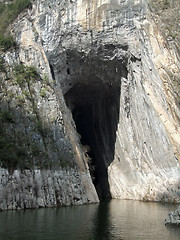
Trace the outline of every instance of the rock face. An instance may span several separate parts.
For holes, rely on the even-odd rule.
[[[1,210],[30,208],[47,207],[70,205],[80,205],[89,203],[98,202],[98,199],[96,193],[92,194],[91,178],[85,173],[80,173],[76,170],[72,170],[72,169],[64,171],[62,170],[25,170],[22,172],[15,170],[11,175],[7,170],[1,169],[0,182],[1,195],[0,202]]]
[[[3,125],[12,130],[13,125],[28,138],[44,152],[40,168],[38,157],[34,157],[30,170],[16,170],[12,173],[4,169],[1,170],[0,201],[0,209],[46,206],[54,206],[66,204],[97,202],[99,198],[110,198],[180,202],[180,192],[179,188],[180,172],[179,164],[180,156],[180,129],[179,125],[180,113],[172,91],[170,70],[178,74],[180,66],[175,48],[169,48],[155,23],[150,17],[148,6],[148,0],[97,0],[93,1],[85,0],[72,0],[50,1],[38,0],[33,3],[33,8],[21,14],[12,26],[12,32],[16,38],[19,48],[16,52],[4,54],[3,59],[11,74],[13,65],[19,63],[37,67],[43,80],[45,75],[48,79],[48,86],[41,80],[30,85],[35,90],[32,98],[36,104],[35,110],[26,95],[24,99],[22,121],[15,121],[11,124],[3,123]],[[23,109],[17,106],[17,97],[8,97],[8,91],[22,92],[22,88],[4,79],[6,74],[2,72],[1,77],[6,94],[2,96],[1,110]],[[42,131],[38,131],[30,120],[33,115],[42,121]],[[22,201],[18,190],[8,195],[13,188],[19,189],[21,181],[25,183],[21,191]],[[48,134],[41,133],[48,128]],[[70,189],[65,181],[72,185]],[[4,192],[10,197],[4,198]],[[36,187],[40,189],[47,189],[35,191]],[[29,91],[26,85],[24,90]],[[64,162],[69,164],[63,166]]]
[[[165,225],[180,225],[180,207],[178,207],[178,209],[173,212],[169,213],[169,215],[168,219],[165,220]]]

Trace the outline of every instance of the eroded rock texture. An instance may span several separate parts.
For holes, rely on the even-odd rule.
[[[165,225],[177,225],[177,227],[180,223],[180,207],[178,207],[177,210],[174,211],[169,213],[169,215],[167,219],[165,219]]]
[[[180,133],[179,122],[180,112],[174,97],[171,85],[171,77],[165,69],[171,69],[175,74],[179,72],[179,62],[174,48],[169,48],[152,18],[148,8],[148,0],[97,0],[93,1],[85,0],[64,0],[58,1],[38,0],[33,3],[33,8],[21,14],[12,27],[12,31],[16,37],[19,48],[16,52],[16,60],[27,65],[33,65],[37,67],[41,75],[46,74],[51,83],[52,90],[48,90],[54,97],[54,104],[47,108],[51,97],[40,101],[43,94],[37,93],[38,109],[44,106],[47,113],[41,117],[45,123],[49,115],[61,116],[62,120],[57,123],[53,118],[47,121],[50,129],[54,126],[54,134],[44,136],[44,140],[51,150],[47,150],[50,161],[57,162],[54,147],[50,143],[52,139],[55,143],[56,152],[62,153],[55,142],[59,143],[60,134],[65,151],[72,153],[67,157],[68,161],[72,160],[74,165],[68,166],[72,174],[73,182],[78,182],[79,190],[85,189],[82,195],[78,192],[80,203],[97,202],[99,198],[111,198],[180,202],[180,171],[179,167],[180,153]],[[53,178],[55,173],[51,170],[42,171],[39,176],[46,178],[50,171],[51,185],[55,196],[56,189]],[[36,204],[28,207],[42,206],[43,196],[49,198],[44,190],[39,196],[34,196]],[[72,199],[75,191],[74,187],[70,192],[66,187],[61,187],[61,191]],[[3,57],[9,65],[13,64],[10,60],[13,56],[7,54]],[[25,171],[24,177],[28,183],[32,175]],[[72,200],[62,200],[60,204],[76,203]],[[62,179],[71,178],[64,170]],[[86,175],[86,180],[79,181],[79,175]],[[61,176],[60,170],[56,165],[55,169],[57,175]],[[53,200],[51,205],[56,206],[59,202]],[[77,179],[73,177],[74,171],[78,174]],[[1,184],[1,191],[4,191],[5,185]],[[8,192],[13,187],[9,184]],[[34,188],[33,179],[30,185]],[[37,205],[39,200],[42,205]],[[54,199],[60,199],[59,195]],[[4,206],[8,203],[3,202]],[[23,204],[19,206],[23,208]]]

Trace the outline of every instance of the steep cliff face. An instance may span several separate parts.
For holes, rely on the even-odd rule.
[[[111,198],[180,202],[180,171],[179,167],[180,153],[180,132],[179,121],[180,113],[172,86],[171,71],[174,75],[179,73],[179,66],[178,54],[173,47],[169,48],[151,15],[148,7],[149,1],[145,0],[118,0],[114,1],[106,0],[92,1],[86,0],[56,1],[38,0],[33,3],[32,9],[21,13],[16,21],[12,24],[11,30],[16,38],[18,49],[3,55],[4,66],[8,69],[9,81],[6,73],[2,71],[1,77],[3,93],[1,97],[2,125],[6,127],[6,136],[13,131],[15,138],[20,143],[25,146],[28,157],[27,163],[32,162],[31,166],[22,166],[19,162],[9,167],[9,171],[2,168],[1,173],[1,193],[0,205],[2,209],[45,206],[53,206],[65,204],[79,204],[98,201],[98,198]],[[12,70],[12,66],[21,63],[28,66],[36,66],[40,75],[38,80],[24,86],[11,80],[17,77],[16,70]],[[13,121],[7,118],[7,111],[17,116]],[[16,96],[21,94],[26,93],[20,106],[18,101],[22,100]],[[33,152],[32,142],[36,146],[37,157]]]

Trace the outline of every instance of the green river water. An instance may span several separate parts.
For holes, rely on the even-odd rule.
[[[169,212],[177,208],[177,205],[168,204],[143,202],[123,200],[111,200],[111,201],[98,204],[79,206],[56,208],[30,210],[8,211],[0,212],[0,240],[69,240],[180,240],[180,227],[167,227],[164,225],[164,221]]]

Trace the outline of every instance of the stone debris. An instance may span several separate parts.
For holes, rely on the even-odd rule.
[[[177,210],[170,212],[168,217],[169,218],[165,219],[165,225],[176,225],[180,226],[180,205],[177,209]]]

